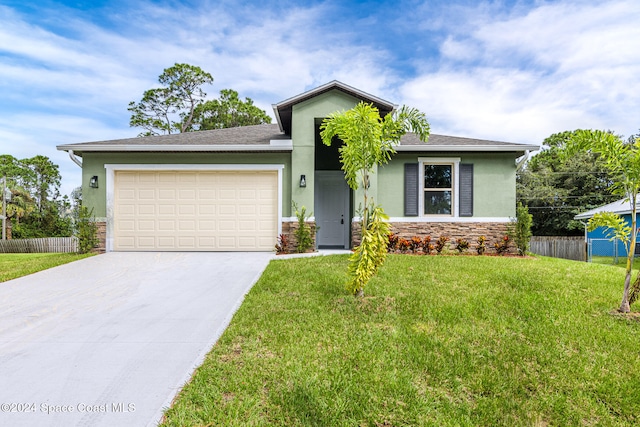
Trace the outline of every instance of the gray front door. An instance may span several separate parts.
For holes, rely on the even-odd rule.
[[[317,235],[317,244],[319,248],[349,248],[349,232],[350,220],[349,209],[350,191],[345,179],[342,171],[316,171],[315,176],[315,215],[316,223],[319,228]]]

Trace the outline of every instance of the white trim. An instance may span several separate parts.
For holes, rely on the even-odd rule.
[[[109,252],[113,251],[114,243],[114,232],[113,228],[114,220],[114,194],[115,172],[127,170],[142,171],[277,171],[278,187],[278,192],[277,235],[282,234],[282,211],[283,189],[283,171],[285,166],[282,164],[105,164],[106,174],[106,251]]]
[[[282,140],[270,140],[270,146],[287,147],[293,147],[293,144],[292,139],[287,139],[289,140],[280,139]]]
[[[208,145],[194,144],[189,145],[181,144],[111,144],[62,145],[56,147],[60,151],[74,150],[81,152],[91,152],[95,151],[102,152],[146,152],[150,151],[157,152],[228,152],[226,151],[248,152],[293,151],[293,145],[291,140],[283,140],[284,144],[272,144],[268,145],[264,144],[242,145],[232,145],[212,144]]]
[[[282,222],[296,222],[297,224],[298,218],[295,216],[291,216],[289,217],[282,217]],[[306,219],[306,221],[311,222],[315,222],[315,216],[311,216]]]
[[[444,223],[448,222],[461,223],[489,223],[493,222],[500,223],[506,223],[511,222],[511,218],[507,217],[390,217],[388,222],[395,223],[402,222],[425,223]]]
[[[538,150],[540,146],[526,145],[519,146],[515,144],[513,145],[438,145],[431,144],[427,143],[419,145],[397,145],[393,148],[398,152],[480,152],[517,152],[531,150],[531,151]]]
[[[458,157],[452,157],[448,158],[442,157],[418,157],[419,169],[419,175],[418,179],[419,197],[418,201],[419,217],[434,219],[437,218],[459,218],[459,165],[462,159]],[[452,189],[453,191],[451,203],[452,203],[452,215],[424,215],[424,165],[427,164],[452,165],[453,167],[452,175],[453,183]]]

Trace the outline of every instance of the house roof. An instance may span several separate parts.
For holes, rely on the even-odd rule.
[[[280,130],[286,134],[291,135],[292,114],[293,105],[300,103],[324,93],[336,89],[363,101],[374,105],[379,111],[382,117],[393,111],[397,105],[345,84],[336,80],[330,82],[308,91],[272,105]]]
[[[610,203],[574,216],[574,219],[579,220],[587,220],[593,217],[596,213],[609,212],[615,213],[620,215],[631,214],[631,204],[629,200],[624,199],[620,199],[620,200]],[[637,202],[637,207],[640,211],[640,202]]]
[[[289,136],[282,132],[277,124],[258,125],[155,136],[67,144],[57,146],[58,150],[71,151],[81,156],[83,152],[285,152],[294,150]],[[539,146],[506,142],[431,134],[427,143],[421,142],[416,134],[408,133],[402,137],[400,145],[395,148],[399,152],[479,152],[523,152],[527,150],[536,150]]]
[[[66,151],[71,150],[80,155],[84,152],[129,151],[170,151],[174,152],[213,151],[292,151],[292,144],[290,137],[281,132],[276,124],[259,125],[191,132],[166,135],[88,142],[60,145],[56,149]]]
[[[534,145],[488,140],[434,134],[430,134],[427,143],[421,141],[417,135],[413,133],[407,133],[401,139],[400,145],[395,149],[399,152],[425,152],[448,151],[461,151],[465,152],[472,151],[485,151],[523,152],[529,150],[538,150],[540,146]]]

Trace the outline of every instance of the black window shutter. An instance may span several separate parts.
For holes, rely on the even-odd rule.
[[[405,163],[404,180],[404,188],[405,192],[404,209],[404,216],[419,216],[418,208],[419,186],[419,163]]]
[[[464,217],[469,217],[473,216],[473,164],[459,164],[460,170],[459,169],[460,184],[459,207],[459,216]]]

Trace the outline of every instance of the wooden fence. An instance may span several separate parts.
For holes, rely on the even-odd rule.
[[[583,236],[533,236],[530,241],[530,252],[540,255],[571,260],[583,261],[587,261],[587,247]]]
[[[7,240],[0,240],[0,253],[69,253],[78,251],[78,239],[75,237],[54,237],[52,238],[15,239]]]

